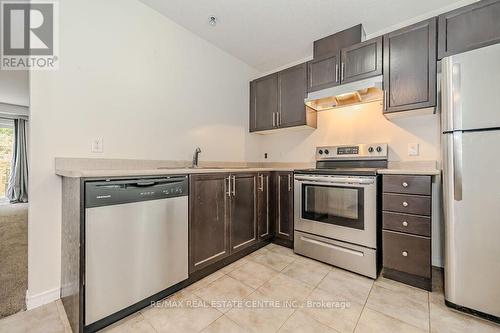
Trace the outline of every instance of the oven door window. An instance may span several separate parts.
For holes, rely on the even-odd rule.
[[[302,218],[319,222],[364,230],[364,189],[355,187],[342,187],[306,184],[302,184]]]

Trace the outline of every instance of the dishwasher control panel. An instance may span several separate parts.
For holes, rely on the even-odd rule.
[[[85,183],[85,207],[88,208],[120,204],[150,200],[171,198],[188,195],[188,176],[184,175],[178,176],[167,176],[159,178],[119,179],[114,179],[102,181],[90,181]]]

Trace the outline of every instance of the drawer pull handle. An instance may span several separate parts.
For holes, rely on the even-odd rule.
[[[405,228],[406,227],[408,226],[408,222],[407,221],[403,221],[402,224]]]
[[[402,256],[407,257],[408,256],[408,252],[407,251],[403,251],[402,254]]]
[[[403,207],[408,207],[409,203],[408,205],[408,202],[405,201],[402,203]]]
[[[406,188],[407,186],[408,188],[408,183],[407,182],[403,182],[402,185],[402,186]]]

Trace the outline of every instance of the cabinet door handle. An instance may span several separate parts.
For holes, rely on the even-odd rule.
[[[408,183],[407,182],[403,182],[402,185],[405,189],[406,188],[408,187]]]
[[[278,83],[279,87],[278,92],[278,109],[276,119],[277,127],[281,126],[280,125],[280,117],[282,105],[282,95],[281,78]]]
[[[341,80],[343,83],[344,79],[345,65],[345,64],[346,63],[342,62],[341,67]]]
[[[225,178],[224,185],[226,194],[229,198],[231,195],[231,183],[230,176],[226,177],[228,178]],[[226,179],[227,181],[227,186],[226,183]]]
[[[232,182],[233,180],[232,189],[232,195],[235,196],[236,196],[235,185],[235,181],[236,177],[234,176],[232,176]]]
[[[312,76],[312,65],[313,64],[309,63],[308,74],[309,84],[309,88],[312,88],[313,85],[312,84],[313,79]]]
[[[259,176],[260,181],[259,190],[263,192],[264,190],[264,176],[265,175],[261,174]]]
[[[257,108],[256,106],[257,102],[257,98],[255,92],[254,94],[254,115],[253,120],[254,124],[253,125],[254,129],[256,129],[256,124],[257,112]]]
[[[408,202],[404,201],[402,204],[403,207],[408,207],[409,206]]]
[[[339,80],[339,68],[338,64],[335,64],[335,82],[338,82]]]
[[[406,227],[408,226],[408,222],[407,221],[403,221],[402,224],[405,228]]]
[[[276,122],[275,117],[276,113],[274,111],[272,114],[272,123],[273,125],[271,126],[276,127]]]
[[[384,103],[383,108],[385,112],[388,108],[388,94],[387,90],[384,90],[383,101],[383,105]]]
[[[292,175],[288,174],[288,188],[289,192],[292,191],[291,180],[291,176]]]
[[[402,256],[407,257],[408,256],[408,252],[406,251],[402,251]]]

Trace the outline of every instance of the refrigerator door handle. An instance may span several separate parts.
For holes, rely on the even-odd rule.
[[[451,93],[452,103],[452,122],[454,130],[462,130],[462,115],[461,92],[461,63],[453,63],[452,68],[452,89]]]
[[[442,98],[442,129],[444,132],[453,130],[453,118],[452,120],[453,112],[452,108],[453,106],[453,95],[452,93],[453,89],[451,77],[452,69],[452,57],[447,57],[442,60],[442,74],[441,78],[442,80],[441,84]]]
[[[461,94],[461,64],[453,62],[454,57],[447,57],[442,60],[442,72],[443,72],[441,85],[442,93],[442,106],[443,110],[442,121],[442,127],[443,131],[447,132],[455,130],[462,130],[462,117]]]
[[[462,162],[463,164],[462,155],[462,136],[463,136],[462,132],[453,132],[453,168],[454,200],[457,201],[462,201]]]

